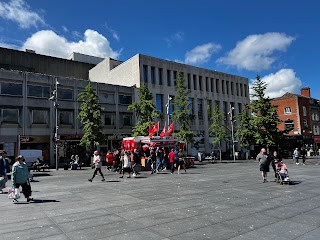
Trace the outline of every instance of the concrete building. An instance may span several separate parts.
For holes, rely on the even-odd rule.
[[[286,152],[291,155],[294,148],[297,147],[299,148],[304,147],[310,150],[311,149],[315,150],[319,149],[320,143],[320,120],[319,116],[320,112],[320,105],[319,100],[313,98],[312,99],[309,86],[301,89],[301,94],[286,93],[282,96],[278,98],[274,98],[272,101],[272,104],[278,106],[278,114],[281,121],[282,119],[282,123],[278,126],[279,130],[285,130],[290,131],[285,135],[286,141],[280,142],[280,147]]]
[[[166,116],[165,104],[169,102],[169,97],[174,97],[176,93],[175,86],[176,77],[178,72],[183,73],[185,79],[189,90],[191,91],[189,100],[192,107],[192,112],[196,117],[192,124],[192,129],[196,134],[195,144],[191,146],[191,154],[194,155],[199,151],[210,153],[214,147],[210,144],[213,140],[209,135],[210,117],[210,113],[217,104],[224,114],[226,120],[225,124],[230,125],[230,120],[227,114],[230,110],[230,107],[234,108],[233,115],[237,115],[242,109],[244,105],[249,103],[249,92],[248,79],[246,78],[229,74],[170,61],[153,57],[137,54],[128,60],[123,62],[108,58],[103,61],[93,68],[89,70],[89,78],[91,81],[111,84],[119,84],[130,87],[135,86],[139,88],[142,83],[147,84],[154,97],[155,103],[157,108],[163,116]],[[230,150],[230,146],[224,146],[223,151]],[[162,118],[161,126],[164,126],[164,121],[167,117]],[[236,145],[236,151],[240,151],[239,145]],[[170,108],[170,116],[171,118],[172,108]],[[137,92],[135,92],[135,97],[137,100]],[[176,130],[180,126],[176,126]]]

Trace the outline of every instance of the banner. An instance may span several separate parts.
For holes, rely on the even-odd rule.
[[[172,122],[169,127],[167,131],[165,132],[165,136],[169,136],[174,130],[174,122]]]
[[[166,124],[165,122],[164,127],[161,133],[160,132],[160,136],[161,138],[165,136],[166,130]]]

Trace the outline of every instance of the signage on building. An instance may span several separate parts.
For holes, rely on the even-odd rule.
[[[320,136],[314,136],[314,143],[320,143]]]
[[[49,143],[50,141],[50,136],[33,136],[35,135],[29,136],[25,135],[21,135],[19,136],[20,142],[21,144],[26,143]]]
[[[111,135],[107,135],[107,140],[122,140],[124,138],[128,137],[128,135],[117,134],[113,134]]]

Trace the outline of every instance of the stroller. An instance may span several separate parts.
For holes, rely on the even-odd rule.
[[[277,161],[275,162],[276,170],[276,175],[277,177],[276,182],[281,184],[282,185],[286,183],[287,184],[291,185],[292,183],[292,181],[290,180],[286,164],[281,161]]]

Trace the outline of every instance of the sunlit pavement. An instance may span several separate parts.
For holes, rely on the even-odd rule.
[[[37,173],[32,184],[34,203],[26,204],[23,196],[17,205],[7,198],[7,194],[0,195],[0,210],[1,214],[0,239],[115,239],[245,239],[279,239],[318,240],[320,235],[320,189],[319,178],[320,174],[319,157],[307,158],[307,165],[296,165],[289,159],[285,159],[293,185],[279,185],[273,181],[273,174],[269,174],[267,183],[262,183],[257,161],[252,160],[233,163],[197,163],[195,168],[187,169],[187,173],[178,174],[167,171],[152,175],[148,172],[143,172],[136,178],[119,178],[119,174],[102,169],[106,177],[106,182],[101,182],[101,177],[97,176],[92,183],[86,180],[92,176],[92,169],[67,171],[63,170]]]

